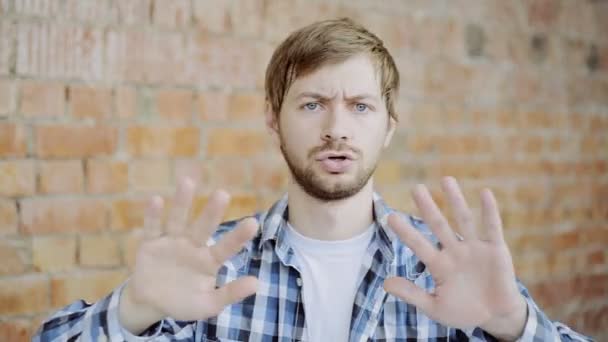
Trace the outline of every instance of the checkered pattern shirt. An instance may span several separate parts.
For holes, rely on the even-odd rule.
[[[42,324],[33,341],[256,341],[306,341],[306,323],[298,262],[292,247],[286,241],[287,196],[285,196],[268,211],[255,215],[260,224],[260,230],[256,237],[220,269],[217,280],[219,286],[245,275],[256,276],[260,282],[256,294],[227,307],[216,317],[198,321],[179,321],[167,318],[151,326],[139,336],[133,336],[121,327],[118,318],[119,297],[124,284],[94,304],[78,301],[56,312]],[[434,285],[431,275],[412,250],[403,244],[387,225],[388,214],[392,211],[376,193],[374,199],[374,220],[376,228],[361,266],[360,281],[353,306],[349,341],[469,341],[492,341],[496,339],[479,328],[461,330],[449,327],[432,320],[416,308],[385,292],[382,281],[390,276],[405,277],[421,287],[431,291]],[[519,284],[520,291],[526,299],[528,307],[528,317],[521,341],[589,341],[590,339],[573,331],[563,324],[550,321],[534,302],[523,285]],[[413,226],[436,244],[437,240],[422,221],[410,215],[403,214]],[[236,226],[237,220],[221,224],[211,243]]]

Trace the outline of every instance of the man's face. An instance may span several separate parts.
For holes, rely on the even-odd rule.
[[[303,190],[313,197],[326,201],[343,199],[358,193],[368,182],[375,169],[383,147],[388,145],[394,129],[394,121],[389,119],[383,98],[377,73],[369,57],[362,55],[351,58],[340,64],[328,65],[296,80],[286,94],[278,121],[278,132],[281,150],[295,180]],[[268,117],[270,126],[277,127],[272,118]]]

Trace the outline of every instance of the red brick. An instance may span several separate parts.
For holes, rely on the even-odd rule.
[[[262,33],[264,20],[265,2],[262,0],[244,0],[237,3],[233,2],[231,4],[230,19],[231,17],[230,23],[232,30],[235,34],[235,35],[247,37],[259,37]],[[208,18],[209,14],[205,17]]]
[[[221,33],[229,32],[232,28],[233,22],[231,15],[231,11],[232,3],[228,1],[221,1],[213,3],[203,0],[193,0],[193,14],[197,27],[208,32]]]
[[[34,165],[33,161],[29,160],[7,160],[5,161],[0,161],[0,195],[4,196],[15,197],[31,195],[35,193],[36,185]]]
[[[379,186],[386,185],[394,185],[398,183],[402,180],[401,171],[402,167],[400,163],[396,161],[381,161],[377,166],[376,170],[374,174],[374,180]]]
[[[158,92],[156,96],[156,106],[159,116],[167,119],[176,120],[189,120],[192,118],[193,106],[193,98],[194,96],[192,92],[187,90],[164,90]]]
[[[78,118],[86,118],[101,119],[110,117],[112,113],[112,94],[110,89],[104,88],[95,88],[87,86],[71,86],[69,89],[69,106],[71,115]]]
[[[595,250],[597,251],[590,252],[586,257],[586,262],[585,264],[592,266],[601,265],[605,265],[606,263],[606,252],[602,250]]]
[[[200,88],[215,89],[253,89],[258,85],[257,69],[263,69],[267,61],[258,61],[257,54],[260,48],[256,40],[214,35],[210,35],[196,30],[192,35],[188,48],[192,51],[192,65],[186,65],[177,71],[188,70],[188,76],[204,75],[204,77],[197,77],[189,82],[195,82]]]
[[[14,275],[22,273],[27,269],[28,260],[26,258],[27,252],[25,242],[16,240],[14,241],[6,239],[4,240],[0,240],[0,260],[3,260],[0,264],[0,276],[7,275]]]
[[[14,113],[15,109],[15,100],[16,98],[15,85],[13,81],[0,79],[0,117],[4,116],[8,116]]]
[[[11,68],[12,63],[11,58],[14,53],[14,39],[16,35],[13,23],[7,20],[2,20],[4,21],[0,21],[0,75],[9,75]]]
[[[22,276],[0,279],[0,315],[16,315],[37,313],[49,309],[49,281],[47,277],[43,275],[24,275]]]
[[[252,181],[251,176],[250,164],[247,160],[227,158],[218,158],[212,161],[208,162],[209,166],[209,185],[225,189],[231,191],[243,190],[245,188],[250,186]]]
[[[153,20],[154,24],[164,27],[171,28],[185,28],[190,24],[192,11],[191,6],[191,2],[187,0],[154,0],[154,11]]]
[[[44,161],[39,164],[39,186],[38,191],[43,194],[59,194],[82,193],[84,180],[82,162],[75,160],[69,160],[65,161]]]
[[[225,220],[230,220],[240,218],[246,216],[252,215],[256,211],[260,210],[256,196],[248,194],[232,194],[230,204],[225,216]]]
[[[122,119],[131,118],[137,116],[138,110],[138,104],[137,93],[135,89],[127,87],[121,87],[115,90],[115,116],[116,116]]]
[[[18,218],[16,202],[12,200],[0,199],[0,236],[7,235],[14,235],[17,231],[17,226]]]
[[[42,272],[52,272],[67,271],[75,268],[77,252],[76,238],[73,236],[55,236],[43,237],[35,236],[32,240],[33,265],[36,270]]]
[[[88,302],[95,302],[107,295],[122,282],[126,280],[127,276],[126,272],[115,270],[101,270],[97,271],[91,271],[55,276],[51,280],[52,307],[60,307],[80,299],[84,299]]]
[[[249,93],[238,93],[230,96],[228,111],[228,118],[236,120],[255,120],[262,121],[264,117],[264,104],[265,102],[263,94]]]
[[[62,116],[65,112],[65,86],[62,84],[56,83],[29,81],[21,83],[20,106],[20,112],[25,116]]]
[[[208,189],[208,186],[212,186],[209,181],[210,175],[210,169],[209,165],[211,163],[207,161],[189,160],[176,160],[174,168],[174,178],[176,182],[179,182],[182,178],[187,177],[193,180],[197,185],[198,190]]]
[[[117,266],[121,264],[121,254],[119,245],[117,239],[109,235],[85,235],[80,237],[79,248],[80,265],[85,266]]]
[[[87,192],[96,194],[105,193],[117,193],[126,191],[128,188],[128,170],[127,163],[125,162],[109,160],[99,160],[95,159],[86,161]]]
[[[198,153],[199,147],[199,130],[194,127],[165,127],[143,126],[133,126],[128,128],[127,133],[127,149],[131,155],[139,157],[146,156],[161,156],[190,157],[194,156]]]
[[[559,20],[560,31],[565,31],[576,35],[590,37],[594,37],[596,32],[597,25],[595,23],[593,9],[590,3],[585,2],[581,3],[567,1],[563,1],[559,3],[560,8],[559,15],[558,21]]]
[[[134,199],[119,199],[112,202],[110,217],[110,227],[114,230],[127,230],[137,228],[143,226],[143,220],[144,210],[147,202],[147,198],[136,198]]]
[[[576,248],[579,244],[580,238],[580,232],[576,231],[572,231],[570,232],[564,233],[554,236],[553,237],[551,243],[551,249],[558,251],[562,251],[568,249]]]
[[[133,160],[129,165],[129,173],[131,181],[131,186],[134,191],[157,191],[169,188],[171,180],[171,168],[167,159],[160,159],[158,160]]]
[[[129,25],[144,25],[149,23],[149,16],[152,0],[135,0],[131,1],[120,1],[115,3],[119,13],[120,22]]]
[[[551,0],[533,0],[528,2],[527,7],[528,17],[528,21],[531,26],[537,28],[548,28],[552,27],[555,23],[557,18],[560,11],[560,2],[555,1]]]
[[[273,162],[266,160],[258,160],[253,162],[251,169],[253,186],[275,191],[280,191],[284,189],[287,183],[288,175],[287,169],[283,163],[277,162]]]
[[[11,123],[4,123],[0,122],[0,157],[17,156],[23,156],[27,153],[26,132],[23,126]]]
[[[113,80],[118,81],[175,85],[195,84],[208,78],[199,78],[198,75],[209,73],[205,68],[201,67],[202,59],[194,55],[195,51],[192,46],[193,40],[189,37],[196,34],[195,31],[184,36],[185,32],[161,30],[123,30],[119,31],[109,31],[106,35],[106,44],[113,53],[107,53],[107,76]],[[220,51],[207,51],[218,55]],[[175,51],[167,55],[167,51]]]
[[[29,234],[41,234],[59,232],[83,232],[103,230],[106,226],[106,206],[103,201],[95,199],[74,199],[52,198],[41,198],[37,199],[26,199],[21,201],[21,228],[24,233]]]
[[[105,28],[88,25],[77,25],[67,21],[51,22],[19,21],[16,27],[19,38],[17,41],[16,72],[19,75],[53,78],[88,80],[101,80],[104,76],[104,34]],[[65,17],[66,11],[61,9],[56,15]]]
[[[213,91],[215,92],[206,92],[198,93],[196,99],[196,108],[200,120],[205,121],[223,121],[228,118],[229,108],[229,95],[225,92]]]
[[[211,131],[208,139],[207,150],[208,156],[219,156],[250,157],[261,153],[267,146],[267,135],[268,134],[249,130],[226,128],[218,128],[212,131]]]
[[[24,319],[14,319],[10,320],[3,320],[0,324],[0,341],[23,342],[27,342],[31,341],[32,331],[32,325],[30,320]]]
[[[340,14],[336,12],[336,6],[327,2],[318,2],[312,3],[305,1],[294,1],[290,3],[278,0],[265,1],[264,34],[266,38],[276,41],[286,38],[287,32],[291,32],[310,23],[309,16],[320,20],[334,17]]]
[[[473,69],[468,66],[451,62],[441,61],[435,61],[427,65],[425,69],[425,76],[423,85],[425,93],[434,98],[450,100],[456,100],[461,99],[467,96],[471,93],[471,89],[473,76]]]
[[[39,157],[52,158],[63,158],[86,157],[108,155],[115,152],[118,138],[116,128],[107,126],[81,126],[59,125],[45,125],[36,127],[36,153]]]

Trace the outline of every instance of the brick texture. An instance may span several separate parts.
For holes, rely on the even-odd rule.
[[[76,263],[77,249],[76,239],[72,236],[42,236],[40,237],[34,237],[32,241],[33,265],[36,270],[42,272],[49,272],[68,271],[74,268]]]
[[[31,195],[35,193],[35,172],[33,160],[7,160],[5,161],[0,161],[0,195],[11,197]]]
[[[161,194],[169,203],[177,180],[187,175],[199,183],[192,217],[200,212],[213,189],[226,188],[233,197],[226,220],[264,209],[282,195],[290,175],[280,154],[264,126],[264,71],[277,43],[293,30],[318,19],[348,16],[359,21],[383,39],[399,67],[402,84],[397,100],[398,128],[375,173],[375,187],[395,209],[418,212],[409,192],[416,183],[428,183],[441,209],[449,209],[438,185],[441,176],[456,175],[476,212],[479,208],[478,192],[487,185],[496,192],[517,274],[552,319],[562,321],[600,340],[608,340],[608,295],[605,288],[608,263],[608,92],[608,2],[596,1],[538,0],[522,1],[458,1],[450,6],[439,6],[436,1],[384,1],[228,0],[22,1],[0,0],[0,327],[0,341],[28,340],[40,321],[52,311],[76,299],[96,300],[125,279],[137,248],[145,204],[152,194]]]
[[[84,184],[84,177],[82,163],[80,160],[63,160],[59,161],[46,161],[39,163],[38,188],[38,192],[42,194],[55,194],[62,193],[66,194],[73,193],[81,193],[83,190]]]

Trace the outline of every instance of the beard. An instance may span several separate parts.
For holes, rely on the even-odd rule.
[[[327,179],[329,176],[321,174],[322,171],[315,170],[314,164],[305,165],[305,163],[299,162],[294,156],[289,153],[281,136],[280,148],[284,158],[297,184],[309,195],[317,199],[325,202],[341,200],[348,198],[360,192],[367,183],[374,172],[376,167],[376,162],[372,163],[369,167],[362,166],[357,168],[353,179],[345,181],[338,181]],[[363,161],[361,154],[356,150],[344,144],[330,142],[322,146],[314,148],[308,154],[308,160],[313,160],[312,156],[322,151],[331,150],[337,151],[352,150],[359,156],[358,161]]]

